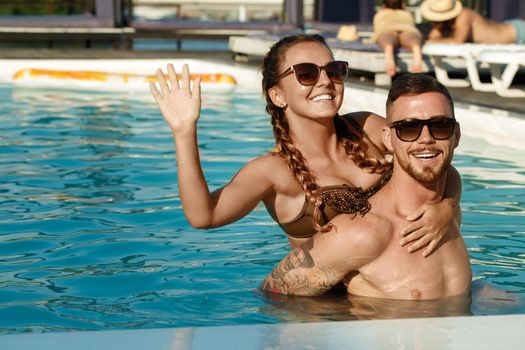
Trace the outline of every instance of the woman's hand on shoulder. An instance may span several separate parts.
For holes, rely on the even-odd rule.
[[[163,71],[159,68],[156,73],[160,90],[154,82],[150,82],[150,91],[158,105],[162,114],[175,135],[194,132],[196,123],[200,113],[201,104],[200,77],[196,78],[190,88],[190,76],[188,64],[183,64],[181,82],[179,83],[178,77],[172,64],[167,64],[167,80]]]
[[[447,241],[449,237],[448,232],[451,225],[457,224],[455,220],[456,212],[456,207],[453,199],[445,199],[438,203],[424,205],[415,212],[408,216],[407,219],[410,223],[402,230],[401,235],[403,236],[400,242],[401,246],[409,245],[407,248],[411,253],[419,250],[425,248],[422,253],[425,258],[433,253],[439,246]]]

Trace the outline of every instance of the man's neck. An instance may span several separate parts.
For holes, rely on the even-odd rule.
[[[405,216],[415,211],[423,205],[431,203],[436,203],[441,201],[443,197],[447,177],[445,172],[436,182],[430,183],[423,183],[419,182],[399,167],[394,170],[394,171],[391,179],[384,189],[389,191],[388,196],[395,205],[396,211],[400,215]]]

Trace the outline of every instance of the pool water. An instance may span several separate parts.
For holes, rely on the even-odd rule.
[[[484,303],[474,296],[472,300],[447,300],[438,304],[430,302],[388,302],[362,299],[349,300],[339,292],[322,298],[267,298],[255,289],[268,272],[290,250],[285,236],[261,206],[244,219],[223,228],[200,230],[189,227],[181,209],[176,180],[177,173],[171,133],[153,102],[140,101],[118,94],[80,94],[52,91],[14,89],[9,85],[0,85],[0,120],[2,127],[0,141],[0,333],[200,326],[319,321],[367,318],[410,317],[462,314],[472,315],[525,313],[524,303]],[[525,165],[518,151],[499,149],[477,140],[464,140],[466,146],[458,152],[454,163],[463,175],[463,235],[469,250],[476,279],[521,298],[525,292]],[[224,185],[244,163],[272,148],[273,136],[260,94],[238,93],[228,96],[205,96],[203,113],[199,123],[199,139],[204,170],[211,188]]]

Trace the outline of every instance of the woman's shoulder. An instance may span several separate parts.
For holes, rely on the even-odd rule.
[[[282,156],[274,152],[269,152],[269,153],[258,157],[250,161],[244,168],[252,175],[249,177],[255,181],[259,181],[267,184],[273,187],[274,191],[279,193],[292,191],[294,193],[298,191],[301,192],[301,188],[298,184],[296,179],[291,171],[287,162]]]
[[[252,159],[246,163],[235,177],[235,178],[250,181],[259,184],[266,184],[269,186],[274,186],[279,183],[279,179],[289,177],[290,172],[283,158],[276,154],[268,153]]]
[[[355,112],[348,113],[342,116],[342,118],[349,123],[353,124],[360,127],[363,130],[368,133],[380,130],[386,125],[386,119],[382,116],[374,112],[368,111],[359,111]]]
[[[367,111],[360,111],[347,114],[342,117],[355,128],[364,135],[363,141],[366,143],[371,143],[373,147],[377,149],[383,154],[386,150],[382,138],[382,130],[387,125],[385,118],[373,112]]]
[[[285,171],[288,172],[288,167],[286,161],[277,153],[272,151],[253,159],[246,164],[245,168],[248,168],[254,171],[260,172],[262,174],[271,174],[277,172]]]

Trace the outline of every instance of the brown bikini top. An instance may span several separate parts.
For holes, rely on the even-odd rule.
[[[343,213],[364,215],[370,210],[371,206],[368,199],[387,183],[391,177],[392,173],[392,168],[382,174],[378,181],[367,189],[363,189],[360,187],[355,187],[344,184],[340,185],[326,186],[319,189],[322,200],[320,208],[322,219],[321,224],[325,224],[335,216]],[[292,220],[286,223],[279,223],[283,230],[290,236],[296,238],[308,238],[314,235],[316,231],[313,225],[313,217],[314,205],[313,201],[305,201],[299,214]]]

